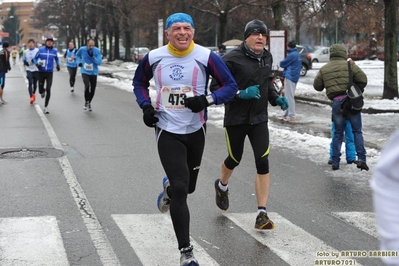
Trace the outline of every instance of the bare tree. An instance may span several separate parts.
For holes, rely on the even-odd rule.
[[[397,0],[384,0],[385,6],[384,19],[385,17],[385,25],[384,44],[385,48],[384,75],[384,88],[382,98],[385,99],[392,99],[399,96],[398,95],[397,64],[397,4]]]

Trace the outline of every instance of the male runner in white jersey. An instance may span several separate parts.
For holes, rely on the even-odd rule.
[[[33,60],[38,52],[39,49],[37,48],[34,40],[33,39],[29,39],[28,44],[28,49],[24,52],[22,60],[25,66],[28,82],[28,88],[30,99],[30,104],[33,104],[36,98],[35,93],[37,89],[38,75],[38,69],[34,63]]]
[[[161,212],[165,212],[169,210],[181,254],[180,265],[199,265],[193,254],[193,248],[190,243],[189,232],[190,216],[187,204],[187,195],[193,193],[195,189],[205,143],[205,134],[207,115],[206,107],[212,104],[221,104],[227,102],[235,96],[238,89],[233,77],[220,56],[193,42],[194,32],[194,24],[191,16],[183,13],[175,13],[167,18],[165,34],[169,41],[167,45],[151,51],[141,61],[135,73],[133,80],[134,91],[139,105],[143,110],[143,119],[145,124],[150,127],[155,127],[157,144],[159,156],[167,177],[163,179],[163,190],[158,198],[158,207]],[[220,84],[220,89],[208,95],[207,86],[210,74]],[[149,81],[153,77],[156,86],[155,109],[152,105],[149,92]]]

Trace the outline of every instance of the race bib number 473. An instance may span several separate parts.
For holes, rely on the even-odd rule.
[[[180,110],[184,109],[185,108],[184,103],[185,103],[185,99],[194,96],[192,87],[190,86],[182,85],[179,85],[175,86],[166,86],[162,87],[161,91],[161,95],[162,105],[163,105],[165,109]]]

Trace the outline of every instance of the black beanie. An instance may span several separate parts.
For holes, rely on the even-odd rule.
[[[2,44],[3,49],[4,48],[8,48],[9,47],[9,43],[6,41],[5,40]]]
[[[288,42],[287,46],[291,48],[296,48],[296,42],[294,40],[290,40],[292,41]]]
[[[247,23],[245,27],[244,36],[244,40],[248,38],[248,36],[252,34],[253,33],[261,33],[265,35],[268,35],[268,31],[267,27],[264,22],[256,19]]]

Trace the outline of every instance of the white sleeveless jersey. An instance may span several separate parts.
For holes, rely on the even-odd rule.
[[[172,133],[182,134],[186,134],[194,132],[201,128],[205,122],[206,110],[194,114],[189,108],[185,108],[184,103],[184,98],[200,95],[204,95],[206,90],[208,77],[205,68],[207,66],[210,53],[210,50],[201,46],[195,45],[194,49],[187,55],[183,57],[177,57],[172,54],[168,50],[166,45],[150,52],[148,56],[149,62],[152,68],[156,89],[155,109],[159,118],[158,127]]]
[[[24,58],[29,64],[29,66],[25,66],[26,71],[34,72],[38,70],[36,66],[32,61],[32,60],[36,55],[39,49],[37,48],[31,49],[33,50],[28,49],[24,51]]]

